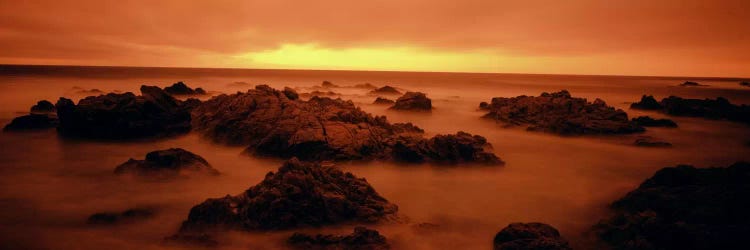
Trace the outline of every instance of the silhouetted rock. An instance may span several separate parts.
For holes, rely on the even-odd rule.
[[[742,86],[750,87],[750,82],[743,81],[743,82],[738,83]]]
[[[321,87],[326,88],[336,88],[341,87],[337,85],[332,83],[329,81],[324,81],[321,83]]]
[[[164,92],[171,95],[207,95],[206,91],[201,88],[192,89],[182,82],[178,82],[170,86],[164,88]]]
[[[9,132],[14,131],[26,131],[48,129],[56,127],[58,125],[58,121],[54,115],[42,114],[28,114],[30,115],[25,115],[14,118],[12,121],[3,128],[3,131]]]
[[[293,249],[308,249],[331,250],[357,249],[360,250],[381,250],[390,249],[390,246],[384,236],[380,235],[378,231],[365,228],[366,227],[355,227],[353,233],[349,235],[323,235],[319,234],[314,236],[301,233],[295,233],[286,241]]]
[[[633,120],[632,121],[643,127],[673,127],[671,128],[677,127],[677,125],[673,120],[667,119],[655,119],[648,116],[640,116],[636,118],[631,119]]]
[[[377,97],[373,104],[384,105],[391,105],[395,103],[393,100],[381,97]]]
[[[287,87],[286,86],[282,92],[289,100],[295,100],[299,99],[299,95],[294,89]]]
[[[658,110],[662,108],[661,104],[652,96],[650,95],[643,95],[640,101],[635,103],[631,104],[630,108],[634,109],[651,110]]]
[[[101,90],[96,88],[90,89],[84,89],[79,87],[75,87],[72,89],[74,89],[76,94],[89,95],[99,95],[104,94],[104,91]]]
[[[661,169],[652,177],[643,182],[638,188],[613,203],[611,207],[616,214],[598,223],[593,230],[599,238],[616,250],[643,249],[681,249],[747,249],[746,237],[750,231],[750,217],[746,211],[750,211],[750,163],[739,162],[725,168],[696,168],[692,166],[682,165]]]
[[[45,114],[56,113],[56,109],[54,105],[50,102],[46,100],[40,100],[42,101],[38,101],[36,105],[32,106],[30,109],[30,113],[33,114]]]
[[[661,104],[663,107],[662,112],[670,115],[679,116],[702,117],[712,119],[725,119],[738,122],[746,123],[750,123],[750,106],[746,105],[735,105],[730,103],[727,99],[720,97],[713,99],[685,99],[675,96],[671,96],[662,100]]]
[[[643,147],[671,147],[672,145],[671,143],[663,141],[661,141],[655,138],[648,136],[640,136],[634,141],[634,145],[636,146]]]
[[[485,102],[480,102],[479,106],[479,110],[489,110],[489,103]]]
[[[219,175],[218,171],[211,167],[211,165],[203,158],[186,150],[179,148],[172,148],[165,150],[160,150],[151,152],[146,155],[145,160],[140,160],[130,159],[117,167],[114,172],[119,175],[124,174],[129,174],[142,177],[163,178],[171,178],[184,175],[196,174]]]
[[[303,93],[299,94],[300,97],[309,98],[314,96],[319,97],[336,97],[341,96],[341,94],[331,91],[318,91],[317,90],[307,93]]]
[[[92,96],[81,99],[76,106],[71,99],[61,98],[56,105],[58,116],[60,123],[58,130],[62,135],[91,138],[114,139],[119,139],[180,134],[190,131],[190,109],[157,87],[151,86],[141,86],[142,96],[137,96],[132,93],[116,94],[111,93],[106,95]]]
[[[368,89],[372,90],[377,89],[377,86],[375,86],[369,83],[366,83],[362,84],[358,84],[351,86],[351,88]]]
[[[553,93],[542,93],[539,97],[523,96],[510,98],[494,97],[486,110],[489,112],[482,117],[499,121],[509,125],[528,125],[527,130],[547,132],[565,135],[596,134],[621,134],[641,132],[645,129],[629,121],[627,114],[623,111],[606,105],[604,101],[597,99],[592,103],[583,98],[574,98],[565,90]]]
[[[699,83],[690,81],[687,81],[683,83],[678,86],[685,87],[698,87],[707,86],[709,85],[704,85]]]
[[[476,162],[491,165],[501,165],[505,163],[492,153],[484,151],[488,144],[484,137],[477,135],[472,135],[465,132],[461,131],[454,135],[437,135],[428,140],[412,140],[408,138],[398,138],[392,150],[394,159],[398,161],[417,163],[426,162],[449,164],[467,163]]]
[[[569,250],[571,249],[567,241],[560,234],[556,229],[546,224],[540,223],[512,223],[495,235],[493,242],[494,250]]]
[[[110,212],[96,213],[90,216],[87,220],[87,224],[102,225],[109,225],[121,223],[127,223],[150,218],[154,216],[154,211],[150,209],[140,208],[136,208],[132,209],[129,209],[123,212],[119,213]]]
[[[341,171],[336,168],[312,163],[301,162],[294,158],[283,164],[276,173],[269,172],[261,183],[236,196],[210,199],[192,208],[187,220],[182,224],[180,232],[191,232],[212,229],[271,230],[321,226],[351,222],[360,222],[371,223],[395,219],[398,207],[379,195],[365,179]]]
[[[418,92],[406,92],[405,94],[397,99],[395,103],[390,109],[399,110],[422,111],[431,111],[432,108],[431,101],[424,93]]]
[[[427,143],[422,130],[410,124],[391,124],[382,116],[373,116],[361,110],[350,101],[320,97],[313,97],[308,100],[291,99],[284,93],[263,84],[245,93],[217,96],[205,102],[193,111],[193,124],[195,129],[216,141],[236,145],[248,145],[246,152],[257,155],[286,158],[297,157],[304,160],[360,160],[393,158],[393,147],[398,143],[421,145]],[[474,155],[482,157],[492,153],[481,150]],[[483,142],[482,148],[490,148],[489,143]],[[473,161],[487,160],[489,158],[477,158]],[[440,154],[428,154],[427,157]]]
[[[177,246],[200,247],[204,247],[209,248],[218,247],[219,243],[212,235],[205,233],[196,233],[194,234],[183,233],[163,238],[163,244],[169,246]]]
[[[370,91],[369,93],[373,95],[401,95],[402,93],[395,88],[387,85],[386,86]]]

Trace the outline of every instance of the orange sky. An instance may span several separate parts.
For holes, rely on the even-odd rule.
[[[750,77],[750,0],[701,0],[556,1],[450,0],[295,1],[275,0],[253,1],[40,1],[0,0],[0,64],[49,64],[269,68],[350,69],[377,70],[500,72],[586,74],[714,76]]]

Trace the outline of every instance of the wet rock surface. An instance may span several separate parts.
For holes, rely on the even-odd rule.
[[[87,223],[93,225],[111,225],[123,223],[128,223],[146,219],[153,217],[155,213],[154,209],[138,208],[132,208],[124,211],[120,213],[114,212],[109,212],[95,213],[88,217]]]
[[[373,90],[369,92],[370,94],[375,95],[401,95],[402,93],[395,88],[391,86],[386,85],[386,86],[381,87]]]
[[[140,160],[130,159],[124,163],[116,167],[114,173],[120,175],[133,175],[141,177],[162,178],[172,178],[180,176],[185,176],[193,174],[216,175],[220,174],[205,159],[200,156],[180,148],[170,148],[172,149],[154,151],[147,154],[144,160]]]
[[[632,121],[641,126],[646,127],[668,127],[673,128],[679,126],[673,120],[669,119],[655,119],[648,116],[638,116],[640,117],[633,118]]]
[[[164,88],[164,92],[168,93],[167,94],[179,96],[180,95],[205,95],[207,94],[205,90],[201,88],[192,89],[182,82],[177,82],[170,86]]]
[[[295,249],[309,249],[332,250],[354,249],[369,250],[381,250],[390,249],[390,246],[384,236],[380,235],[378,231],[361,227],[355,227],[353,233],[349,235],[311,235],[300,233],[294,233],[287,241],[288,245]]]
[[[425,138],[421,129],[411,124],[391,124],[382,116],[373,116],[357,107],[350,101],[317,97],[313,97],[308,100],[291,99],[284,93],[261,84],[245,93],[217,96],[205,102],[193,111],[193,125],[196,130],[218,142],[236,145],[248,145],[246,152],[255,155],[288,158],[295,157],[305,160],[351,160],[392,159],[398,154],[394,149],[398,144],[409,145],[429,145],[440,140],[431,141]],[[483,163],[490,158],[497,159],[492,153],[487,151],[491,146],[484,138],[472,136],[473,154],[478,158],[464,160]],[[443,152],[419,150],[427,157],[444,155]],[[432,145],[422,149],[444,149],[443,145]],[[433,159],[437,162],[446,162],[442,159]],[[454,146],[464,150],[465,146]]]
[[[636,108],[652,110],[657,110],[662,113],[675,116],[700,117],[711,119],[726,119],[726,120],[750,124],[750,106],[746,105],[735,105],[725,98],[719,97],[715,99],[688,99],[674,96],[670,96],[655,104],[652,96],[647,101],[648,105],[643,105],[644,99],[639,103],[634,103],[630,108]],[[649,107],[647,108],[640,108],[642,107]]]
[[[661,169],[635,189],[611,205],[614,215],[598,223],[594,228],[595,234],[605,243],[615,249],[747,249],[746,237],[750,232],[750,217],[746,214],[750,207],[750,163],[738,162],[728,167],[714,168],[696,168],[692,166],[682,165]]]
[[[261,183],[236,196],[209,199],[191,209],[188,218],[182,225],[180,232],[194,232],[215,229],[262,230],[274,230],[307,227],[314,227],[352,222],[371,223],[395,219],[398,207],[379,195],[365,179],[357,177],[350,173],[341,171],[335,168],[312,163],[301,162],[295,158],[283,163],[276,173],[269,172]]]
[[[190,128],[190,105],[183,105],[181,101],[175,99],[159,88],[152,86],[140,86],[142,95],[138,96],[131,93],[116,94],[112,93],[105,95],[85,97],[76,104],[71,99],[61,98],[56,105],[57,112],[60,122],[58,132],[67,136],[107,139],[123,139],[154,136],[174,135],[188,132]]]
[[[405,94],[397,99],[394,104],[390,109],[397,110],[422,111],[432,111],[432,101],[428,98],[427,98],[426,94],[419,92],[406,92]]]
[[[639,136],[634,142],[635,147],[636,146],[643,147],[672,147],[672,144],[668,142],[660,140],[656,138],[649,136]]]
[[[395,101],[393,100],[381,97],[377,97],[373,103],[373,104],[384,105],[391,105],[395,103]]]
[[[567,241],[560,234],[556,229],[546,224],[540,223],[512,223],[495,235],[493,242],[493,249],[498,250],[569,250],[571,249]]]
[[[645,129],[630,121],[624,111],[609,106],[603,101],[599,99],[589,103],[585,98],[573,98],[567,90],[553,93],[542,93],[539,97],[521,96],[509,98],[495,97],[487,107],[488,113],[482,117],[492,119],[510,125],[522,125],[527,126],[527,130],[534,131],[539,131],[565,135],[600,134],[623,134],[641,132]]]
[[[53,103],[50,102],[46,100],[42,100],[37,102],[37,104],[33,105],[30,109],[30,114],[52,114],[56,113],[56,109]]]

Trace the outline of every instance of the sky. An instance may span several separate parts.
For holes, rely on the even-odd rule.
[[[286,0],[138,1],[0,0],[0,64],[102,65],[121,66],[204,67],[420,71],[526,73],[750,77],[750,0],[627,0],[594,1],[582,0],[560,1],[538,0],[516,1],[494,0],[385,0],[353,1],[349,0],[291,1]]]

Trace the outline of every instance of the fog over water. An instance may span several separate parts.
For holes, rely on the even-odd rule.
[[[671,95],[694,98],[726,97],[733,103],[750,104],[750,88],[739,86],[737,79],[698,79],[639,77],[476,74],[319,71],[83,68],[73,71],[50,68],[22,70],[0,70],[0,124],[7,124],[14,117],[27,112],[30,106],[43,98],[55,102],[61,95],[76,101],[86,96],[78,90],[96,88],[105,92],[130,91],[137,93],[141,84],[167,86],[178,81],[216,93],[232,93],[246,90],[257,84],[268,84],[275,88],[298,87],[305,93],[325,79],[341,86],[368,83],[378,86],[389,85],[405,90],[425,92],[433,101],[434,110],[430,114],[390,111],[387,107],[371,104],[375,97],[366,94],[367,90],[351,88],[333,88],[368,112],[387,116],[390,122],[411,122],[425,130],[428,135],[464,131],[486,137],[497,155],[507,163],[504,167],[400,165],[390,162],[341,162],[337,166],[365,178],[381,195],[399,206],[399,213],[407,219],[405,223],[374,225],[396,249],[490,249],[494,234],[511,222],[545,222],[555,227],[578,249],[593,248],[585,232],[607,213],[607,205],[631,190],[660,168],[680,164],[689,164],[701,167],[724,166],[739,160],[750,161],[750,128],[743,124],[694,118],[669,117],[679,123],[679,128],[648,128],[644,134],[672,142],[673,148],[639,148],[631,145],[637,135],[564,137],[504,127],[492,121],[480,119],[479,102],[498,97],[531,95],[568,89],[574,97],[599,98],[616,107],[624,109],[631,118],[640,115],[666,117],[658,113],[628,110],[629,102],[638,101],[643,94],[653,94],[658,99]],[[11,249],[162,249],[161,239],[175,233],[191,207],[209,198],[238,194],[261,181],[267,172],[277,170],[282,159],[262,159],[240,154],[245,148],[217,145],[195,133],[166,139],[113,142],[62,139],[53,130],[26,133],[0,133],[0,247]],[[223,174],[217,177],[196,177],[166,182],[151,182],[119,178],[113,174],[114,167],[130,158],[142,159],[147,152],[171,147],[181,147],[200,155]],[[220,235],[219,240],[225,249],[275,249],[284,247],[283,242],[293,231],[267,233],[232,232]],[[99,212],[119,212],[135,207],[153,208],[156,212],[154,218],[113,226],[86,225],[87,216]],[[351,232],[351,225],[303,230],[307,232]],[[423,222],[438,224],[438,230],[427,232],[416,230],[414,225]],[[694,80],[711,86],[690,88],[675,86],[686,80]]]

